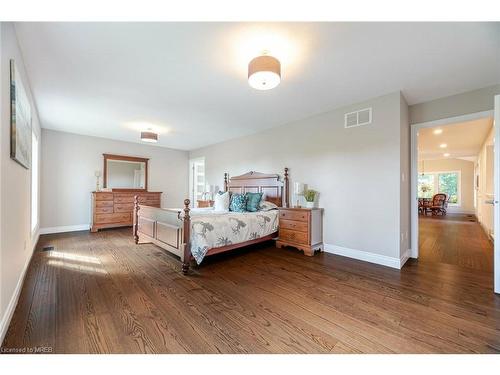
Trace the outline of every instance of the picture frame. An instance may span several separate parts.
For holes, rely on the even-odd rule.
[[[10,59],[10,96],[11,100],[10,133],[10,142],[11,146],[10,157],[26,169],[30,169],[31,165],[31,149],[32,129],[31,106],[14,60]]]

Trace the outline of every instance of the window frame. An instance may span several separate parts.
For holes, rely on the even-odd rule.
[[[462,196],[461,187],[461,170],[451,170],[449,171],[437,171],[419,172],[419,175],[423,174],[426,175],[434,175],[434,194],[441,193],[439,186],[439,175],[444,174],[457,173],[457,203],[448,203],[448,207],[461,207],[461,194]],[[419,189],[417,186],[417,197],[418,195]]]
[[[31,182],[30,193],[30,227],[32,237],[36,233],[39,227],[39,218],[40,190],[39,185],[40,169],[39,156],[40,144],[39,137],[36,132],[32,130],[32,137],[31,142],[32,149],[30,178]],[[34,144],[36,140],[36,152],[33,152]]]

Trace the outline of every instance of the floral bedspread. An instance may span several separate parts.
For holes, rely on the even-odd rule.
[[[266,236],[275,232],[278,230],[278,210],[251,212],[215,212],[207,210],[191,210],[191,251],[197,263],[200,264],[209,249],[244,242]]]

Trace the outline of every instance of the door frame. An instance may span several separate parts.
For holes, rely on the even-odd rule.
[[[411,137],[410,160],[411,158],[410,182],[411,190],[410,195],[411,233],[411,258],[418,258],[419,252],[419,232],[417,196],[418,178],[418,131],[421,129],[439,126],[446,126],[462,122],[470,121],[494,116],[494,110],[484,111],[425,122],[410,124],[411,130]],[[494,255],[495,263],[495,269],[499,270],[497,274],[500,273],[500,255],[497,250]],[[495,285],[500,289],[500,281],[498,276],[495,276]],[[495,189],[498,189],[499,184],[495,179]],[[497,122],[496,131],[498,131],[500,122]],[[498,221],[495,216],[495,225],[498,225]]]
[[[494,156],[494,204],[493,208],[494,212],[494,226],[493,224],[494,232],[494,292],[500,294],[500,206],[499,202],[500,198],[500,95],[495,95],[494,100],[494,150],[493,148]]]

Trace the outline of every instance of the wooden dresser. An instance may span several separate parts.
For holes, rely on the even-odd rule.
[[[322,217],[323,209],[319,208],[279,208],[279,237],[275,244],[279,249],[283,246],[291,246],[301,250],[308,256],[313,256],[316,250],[323,250],[323,242],[322,237],[323,233],[322,222]]]
[[[133,222],[134,198],[138,194],[140,203],[149,206],[160,207],[161,197],[162,192],[92,192],[92,218],[91,231],[96,233],[99,229],[126,226],[132,226]]]

